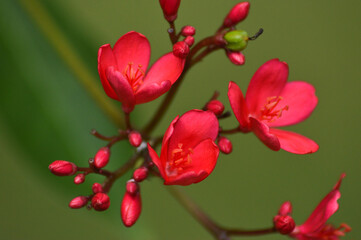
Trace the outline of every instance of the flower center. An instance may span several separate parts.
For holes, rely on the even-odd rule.
[[[188,148],[188,150],[183,150],[183,144],[181,143],[179,143],[177,148],[174,149],[171,153],[171,158],[169,162],[168,169],[169,171],[173,172],[174,170],[181,171],[185,168],[190,165],[192,161],[191,154],[193,154],[193,150],[192,148]]]
[[[276,108],[279,103],[283,98],[280,96],[272,96],[274,97],[269,97],[267,98],[267,102],[261,110],[261,120],[265,120],[269,122],[273,122],[274,121],[282,116],[282,113],[285,109],[286,111],[289,109],[288,105],[287,105],[282,108],[280,108],[276,109]]]
[[[141,69],[142,65],[138,65],[138,67],[136,68],[132,65],[134,64],[130,62],[126,67],[123,73],[126,78],[131,86],[134,92],[136,91],[143,82],[143,78],[144,74],[143,70]]]
[[[336,236],[337,237],[340,237],[346,235],[344,234],[351,231],[351,228],[346,224],[344,223],[339,226],[339,227],[335,229],[332,225],[327,225],[323,227],[316,237],[323,240],[334,240]]]

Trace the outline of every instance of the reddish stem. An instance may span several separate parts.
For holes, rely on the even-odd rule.
[[[202,40],[195,45],[191,50],[187,57],[184,69],[181,75],[178,79],[173,85],[156,112],[150,122],[146,126],[142,132],[147,135],[152,132],[157,125],[160,121],[169,107],[187,72],[192,67],[210,53],[220,48],[215,46],[216,42],[217,36],[211,36]],[[210,46],[214,46],[209,48],[208,48],[200,54],[200,56],[195,57],[196,54],[203,48]],[[194,57],[196,58],[193,60]]]
[[[236,127],[232,129],[222,130],[219,131],[220,134],[232,134],[241,132],[241,130],[239,126]]]
[[[175,25],[174,22],[169,22],[170,26],[170,27],[167,31],[169,35],[172,45],[174,45],[178,40],[179,36],[177,36],[176,31]]]

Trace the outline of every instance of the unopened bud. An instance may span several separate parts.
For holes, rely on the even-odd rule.
[[[243,2],[236,4],[230,11],[224,20],[223,26],[226,27],[231,27],[235,25],[244,20],[247,16],[249,11],[250,5],[250,3],[248,2]]]
[[[280,208],[278,214],[282,216],[289,215],[292,211],[292,205],[290,201],[287,201],[283,203]]]
[[[194,41],[194,37],[190,36],[187,36],[184,40],[185,43],[190,47],[193,45],[195,40]]]
[[[159,2],[163,11],[164,16],[165,18],[168,22],[172,22],[177,18],[177,14],[178,10],[181,0],[159,0]]]
[[[137,169],[136,169],[133,174],[133,177],[135,181],[140,182],[147,178],[148,174],[148,169],[145,167],[141,167]]]
[[[227,51],[226,52],[227,56],[232,63],[236,65],[243,65],[245,62],[245,57],[241,52]]]
[[[224,39],[225,39],[227,43],[226,48],[232,51],[241,51],[247,47],[248,39],[249,41],[248,33],[242,30],[236,30],[228,32],[224,35]]]
[[[277,230],[282,234],[289,234],[294,230],[295,226],[295,222],[291,216],[281,216],[279,215],[274,218],[274,225]]]
[[[111,152],[110,153],[110,148],[106,147],[103,147],[99,149],[94,158],[94,166],[98,168],[102,168],[106,166],[108,164]]]
[[[189,52],[189,48],[188,44],[183,41],[178,41],[180,42],[175,43],[173,47],[173,54],[177,57],[182,58],[186,58]]]
[[[134,195],[127,192],[126,192],[122,201],[121,208],[121,217],[123,222],[126,227],[131,227],[136,222],[140,215],[141,211],[141,201],[140,192],[139,192]]]
[[[81,174],[83,173],[76,175],[74,179],[74,183],[77,184],[82,184],[85,180],[85,174]]]
[[[206,109],[211,111],[216,115],[218,116],[222,114],[224,110],[224,106],[222,102],[218,100],[212,100],[208,102],[206,106]]]
[[[131,131],[128,136],[128,137],[130,144],[134,147],[139,147],[142,142],[142,137],[140,133],[136,131]]]
[[[224,137],[219,137],[218,144],[220,151],[226,154],[228,154],[232,152],[232,143],[228,138]]]
[[[87,204],[88,200],[88,198],[84,196],[79,196],[75,198],[70,201],[69,206],[70,208],[75,209],[81,208],[85,206]]]
[[[103,192],[103,188],[101,184],[97,183],[94,183],[92,186],[92,190],[94,194]]]
[[[77,166],[73,163],[66,161],[61,160],[57,160],[55,161],[49,165],[49,169],[54,175],[61,176],[70,176],[75,174],[77,170]]]
[[[126,191],[130,194],[134,195],[139,191],[139,187],[138,183],[133,180],[135,179],[132,179],[128,181],[126,185]]]
[[[109,208],[110,204],[110,200],[108,195],[104,193],[96,193],[92,199],[92,207],[97,211],[103,211]]]
[[[187,36],[191,36],[195,35],[196,31],[196,29],[192,26],[184,26],[181,31],[181,34],[186,37]]]

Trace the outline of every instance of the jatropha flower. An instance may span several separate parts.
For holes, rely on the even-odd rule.
[[[276,127],[292,125],[300,122],[308,118],[316,106],[318,101],[315,95],[315,89],[311,84],[300,81],[296,81],[287,83],[288,73],[288,64],[277,59],[273,59],[262,65],[255,73],[250,82],[245,98],[236,83],[230,81],[229,86],[228,96],[233,111],[240,125],[240,129],[244,132],[253,131],[258,138],[267,146],[271,149],[277,151],[281,149],[298,154],[303,154],[312,153],[318,150],[318,145],[312,140],[293,132],[272,128]]]
[[[218,134],[219,124],[215,115],[211,111],[191,110],[180,117],[178,116],[173,120],[165,133],[163,139],[160,159],[157,154],[148,143],[149,154],[155,164],[158,168],[160,173],[164,180],[164,185],[187,185],[200,182],[208,176],[213,170],[216,164],[219,153],[219,149],[214,142]]]
[[[339,180],[332,190],[328,193],[318,205],[307,220],[301,225],[295,227],[293,231],[288,235],[299,240],[337,240],[347,232],[351,231],[351,228],[345,224],[341,224],[340,227],[336,228],[330,224],[327,223],[327,220],[337,211],[339,206],[337,202],[341,195],[339,190],[342,180],[345,176],[345,174],[342,174]],[[283,211],[282,215],[285,216],[289,214],[291,210],[287,211],[289,212]]]
[[[109,43],[100,47],[98,54],[98,71],[104,89],[107,95],[112,98],[121,102],[124,111],[128,113],[132,111],[135,105],[148,102],[157,98],[169,90],[172,85],[178,78],[183,71],[185,60],[177,57],[170,53],[166,54],[156,61],[146,74],[150,56],[150,45],[146,37],[139,33],[133,31],[121,36],[112,49]]]

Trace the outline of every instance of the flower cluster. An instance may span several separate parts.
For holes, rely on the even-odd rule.
[[[89,159],[87,167],[79,167],[68,161],[58,160],[50,164],[49,168],[52,173],[58,176],[74,176],[74,184],[83,184],[88,174],[98,174],[106,177],[103,183],[93,183],[91,195],[75,197],[68,205],[74,209],[85,207],[99,211],[104,211],[110,207],[110,199],[108,194],[114,182],[132,169],[133,174],[125,184],[125,191],[120,210],[121,219],[127,228],[136,223],[141,213],[142,203],[140,188],[141,182],[152,177],[160,177],[165,185],[178,185],[185,186],[203,181],[212,173],[215,168],[220,153],[232,154],[233,145],[227,134],[240,134],[252,132],[270,149],[276,151],[282,149],[288,152],[298,154],[307,154],[316,152],[319,148],[316,142],[299,134],[277,128],[300,123],[309,117],[317,105],[318,100],[315,94],[315,88],[309,83],[301,81],[287,82],[289,70],[288,64],[277,59],[270,60],[260,66],[250,81],[245,97],[237,84],[231,81],[228,85],[228,99],[235,118],[239,124],[231,129],[226,129],[220,120],[233,116],[218,98],[219,93],[215,92],[211,98],[199,109],[191,109],[180,116],[175,117],[162,136],[153,137],[152,132],[167,110],[187,71],[212,52],[223,49],[231,62],[236,65],[244,65],[245,58],[242,52],[248,45],[249,41],[254,40],[263,33],[262,29],[251,38],[245,30],[236,30],[236,25],[246,19],[250,8],[250,2],[242,2],[234,6],[225,17],[223,22],[214,34],[199,41],[195,41],[196,28],[190,25],[184,26],[176,34],[175,25],[181,0],[159,0],[165,18],[170,26],[168,32],[173,48],[161,57],[148,69],[150,57],[150,43],[144,35],[134,31],[129,32],[120,37],[113,47],[108,43],[100,47],[98,53],[98,73],[105,92],[110,98],[120,102],[124,113],[125,127],[118,130],[117,134],[111,137],[105,136],[93,130],[91,134],[107,143]],[[274,221],[274,227],[267,230],[254,231],[230,230],[221,227],[211,221],[198,209],[193,214],[206,226],[212,225],[209,230],[217,236],[252,235],[278,232],[300,240],[313,239],[337,239],[350,229],[345,223],[337,229],[325,222],[338,208],[337,200],[340,196],[339,189],[343,175],[330,193],[326,196],[304,224],[298,226],[290,215],[292,209],[290,202],[284,203]],[[143,130],[133,126],[130,116],[136,105],[152,101],[167,93],[157,112]],[[111,157],[111,150],[114,144],[126,139],[134,149],[134,155],[118,169],[111,171],[105,169]]]

